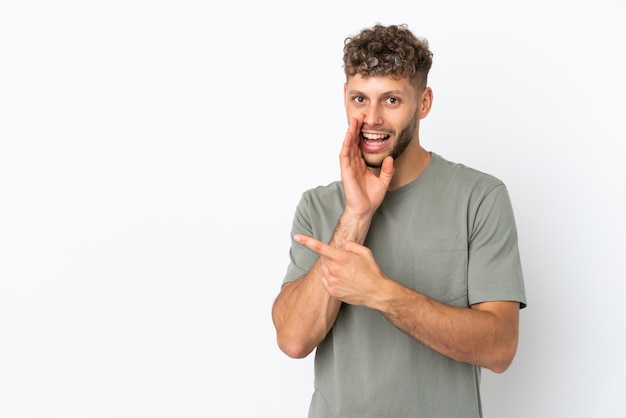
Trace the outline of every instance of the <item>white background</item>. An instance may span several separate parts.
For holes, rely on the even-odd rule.
[[[4,418],[39,417],[245,417],[304,418],[312,391],[312,359],[292,360],[278,350],[269,312],[286,268],[291,219],[302,190],[337,179],[337,156],[346,125],[342,101],[342,39],[373,23],[406,23],[418,35],[428,38],[435,55],[430,81],[435,97],[433,112],[422,123],[422,145],[448,158],[497,175],[508,185],[517,218],[528,302],[521,316],[521,341],[515,362],[504,375],[484,371],[483,396],[486,418],[625,417],[626,327],[624,140],[626,81],[626,6],[622,0],[498,2],[494,0],[434,2],[378,1],[307,2],[271,1],[56,1],[0,0],[0,416]]]

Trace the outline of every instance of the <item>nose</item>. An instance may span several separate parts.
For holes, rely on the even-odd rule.
[[[383,123],[383,119],[381,114],[381,110],[378,105],[374,103],[369,106],[364,113],[365,115],[364,124],[370,126],[379,125]]]

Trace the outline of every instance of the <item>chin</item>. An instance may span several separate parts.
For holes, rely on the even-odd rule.
[[[384,156],[380,158],[368,158],[364,155],[364,159],[367,167],[370,168],[380,169],[382,167],[382,163],[385,157]]]

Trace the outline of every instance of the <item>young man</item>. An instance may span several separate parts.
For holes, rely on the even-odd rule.
[[[479,388],[481,367],[499,373],[505,371],[514,357],[518,342],[519,311],[526,303],[514,216],[505,184],[492,176],[450,161],[420,146],[419,123],[430,111],[434,96],[426,80],[433,60],[426,41],[415,37],[405,25],[375,26],[347,39],[344,48],[345,104],[349,125],[340,154],[341,181],[306,191],[297,207],[292,228],[293,238],[288,269],[272,310],[279,348],[291,358],[305,358],[315,349],[315,392],[311,400],[309,417],[329,418],[482,417]]]

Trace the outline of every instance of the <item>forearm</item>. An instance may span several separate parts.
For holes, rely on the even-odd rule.
[[[495,372],[503,372],[510,364],[515,354],[518,338],[518,316],[519,304],[515,302],[494,302],[476,305],[471,308],[454,307],[443,304],[393,282],[388,282],[386,297],[378,301],[378,308],[395,326],[420,342],[441,354],[459,361],[490,369]]]
[[[342,301],[330,296],[322,284],[323,273],[319,258],[308,273],[300,279],[284,285],[274,304],[272,311],[272,317],[277,333],[278,344],[282,351],[291,357],[298,358],[306,357],[325,337],[335,322]],[[369,218],[350,216],[344,214],[340,219],[329,243],[332,247],[341,248],[347,241],[364,242],[369,226]]]
[[[284,285],[274,303],[272,310],[272,317],[277,334],[277,341],[280,348],[287,355],[294,358],[305,358],[323,340],[334,323],[342,302],[330,296],[322,286],[320,265],[319,259],[305,276],[293,282]]]
[[[360,215],[360,216],[344,213],[338,221],[337,226],[329,243],[330,246],[336,248],[343,248],[346,242],[351,241],[362,245],[364,242],[370,227],[372,214],[370,215]]]

